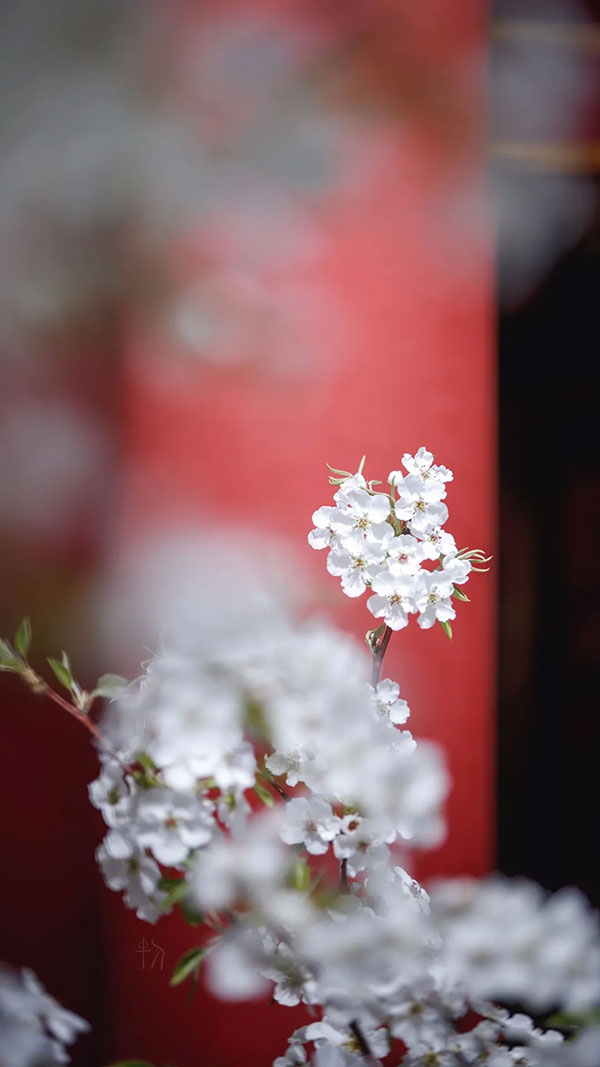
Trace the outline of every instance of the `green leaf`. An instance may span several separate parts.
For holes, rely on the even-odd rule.
[[[108,1067],[152,1067],[154,1066],[147,1061],[135,1060],[123,1060],[112,1064]]]
[[[543,1023],[544,1028],[549,1027],[561,1029],[575,1029],[596,1024],[600,1021],[600,1009],[591,1009],[591,1010],[578,1012],[562,1011],[545,1018]]]
[[[300,856],[295,856],[292,867],[291,874],[291,878],[292,884],[295,889],[303,892],[307,890],[310,884],[310,880],[311,874],[310,869],[305,859]]]
[[[158,888],[164,891],[169,891],[177,885],[181,884],[183,879],[174,877],[166,876],[161,876],[159,880],[158,884]]]
[[[460,601],[470,602],[470,598],[454,583],[453,590],[453,596]]]
[[[24,666],[23,662],[15,653],[7,641],[0,639],[0,670],[18,673],[22,671]]]
[[[260,741],[267,741],[269,737],[269,727],[267,718],[262,704],[258,701],[249,698],[246,702],[244,718],[244,732],[251,735],[251,737]]]
[[[189,892],[189,886],[184,878],[178,879],[165,879],[160,880],[160,888],[167,892],[165,899],[161,903],[161,910],[166,910],[177,904],[183,903]]]
[[[273,795],[260,783],[257,780],[253,788],[260,800],[268,807],[272,807],[274,803]]]
[[[194,973],[199,971],[205,951],[203,947],[197,946],[184,953],[175,966],[169,985],[173,987],[180,984],[187,978]]]
[[[21,660],[15,659],[11,661],[3,661],[0,665],[0,671],[3,671],[15,673],[21,673],[23,665]]]
[[[15,633],[15,647],[22,657],[26,659],[28,653],[31,645],[32,633],[30,619],[26,616],[20,622]]]
[[[100,697],[111,698],[123,690],[128,684],[127,679],[115,674],[108,673],[100,676],[91,694],[92,697]]]
[[[443,622],[440,620],[438,620],[439,624],[444,632],[448,638],[452,639],[453,634],[452,633],[452,628],[450,622],[447,621]]]
[[[386,624],[385,623],[378,627],[368,630],[365,635],[365,639],[368,646],[371,647],[372,644],[378,641],[383,634],[386,628]]]
[[[186,1006],[189,1006],[194,998],[198,988],[200,975],[198,970],[193,975],[188,991],[188,994],[186,1000]]]
[[[147,753],[143,752],[136,753],[136,759],[139,764],[144,768],[144,770],[152,772],[156,771],[156,767],[151,757]]]
[[[180,902],[181,910],[187,923],[192,926],[199,926],[204,924],[204,916],[202,912],[194,909],[194,908],[189,902],[189,898],[187,897]]]
[[[71,693],[73,683],[73,679],[70,671],[67,665],[51,657],[48,657],[48,661],[58,681]]]

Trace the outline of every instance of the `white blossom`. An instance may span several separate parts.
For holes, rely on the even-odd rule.
[[[341,577],[343,591],[350,597],[357,597],[363,594],[377,572],[383,557],[382,546],[378,542],[370,543],[364,540],[360,547],[356,546],[347,549],[343,544],[341,548],[334,548],[330,551],[327,561],[327,569],[332,575]]]
[[[420,563],[426,558],[422,543],[415,537],[409,534],[402,534],[396,536],[388,542],[386,546],[387,554],[386,565],[392,575],[416,575],[419,571]]]
[[[390,679],[384,679],[378,682],[373,695],[373,702],[378,714],[391,723],[395,725],[406,723],[410,715],[410,710],[406,701],[400,697],[400,690],[398,684]]]
[[[405,453],[402,458],[402,464],[410,475],[422,478],[424,480],[433,479],[444,483],[453,479],[453,472],[444,466],[438,466],[433,463],[434,456],[422,445],[413,456],[409,453]],[[389,481],[392,482],[392,474],[402,477],[401,472],[392,472],[389,477]]]
[[[417,580],[416,576],[404,574],[392,574],[386,570],[376,572],[370,584],[374,594],[367,600],[367,606],[370,612],[377,618],[383,618],[386,625],[395,631],[402,629],[408,625],[408,615],[415,610],[414,599],[414,594],[417,587]]]
[[[345,861],[348,875],[353,878],[366,869],[372,869],[383,866],[388,862],[390,854],[389,849],[377,833],[373,834],[365,820],[358,820],[359,825],[355,830],[350,829],[335,840],[334,845],[334,851],[338,859]],[[390,840],[394,840],[397,834],[392,827]],[[351,817],[350,825],[356,821]]]
[[[415,603],[419,612],[418,623],[420,627],[427,629],[433,626],[436,621],[447,622],[454,619],[456,615],[451,599],[453,584],[452,576],[441,571],[423,572],[420,577],[419,584],[415,594]]]
[[[100,776],[88,786],[89,798],[94,807],[101,811],[104,820],[109,827],[115,827],[127,820],[131,812],[133,797],[137,789],[135,782],[129,775],[126,779],[122,765],[116,760],[108,756],[102,756],[102,768]]]
[[[448,508],[443,502],[428,499],[426,494],[422,487],[411,484],[403,487],[403,495],[396,504],[396,513],[397,517],[407,522],[411,533],[422,539],[426,538],[432,529],[443,525],[448,519]]]
[[[432,526],[420,542],[421,549],[425,558],[433,561],[438,559],[440,556],[452,553],[456,551],[456,544],[453,536],[440,526]]]
[[[214,835],[213,805],[192,795],[161,788],[152,788],[144,791],[138,801],[136,815],[136,840],[143,848],[150,849],[158,862],[167,866],[179,866],[185,861],[192,850],[208,844]]]
[[[230,908],[241,901],[261,906],[270,893],[280,885],[290,865],[291,857],[279,837],[282,816],[280,812],[275,810],[250,821],[244,834],[240,838],[224,837],[213,843],[211,847],[197,853],[186,876],[190,889],[191,900],[201,909],[217,909]]]
[[[568,1010],[583,1011],[600,1002],[600,927],[598,918],[580,893],[574,889],[564,890],[549,897],[534,883],[521,879],[508,880],[492,876],[480,882],[467,879],[435,883],[431,894],[433,913],[444,940],[444,964],[451,976],[460,981],[475,995],[521,1005],[537,1013],[559,1007]]]
[[[386,494],[370,492],[363,488],[348,488],[345,484],[335,495],[340,516],[337,522],[342,520],[339,531],[343,545],[352,553],[360,553],[366,541],[381,543],[393,537],[393,530],[387,521],[390,514],[390,499]],[[331,522],[336,522],[335,516]]]
[[[123,856],[111,854],[105,840],[96,851],[96,857],[108,886],[112,889],[125,892],[125,903],[137,913],[138,917],[152,923],[158,919],[165,894],[159,889],[160,869],[157,864],[140,849],[136,849],[133,842],[127,843],[129,854]]]
[[[333,811],[329,802],[324,798],[317,795],[309,797],[297,797],[290,800],[286,805],[283,813],[284,821],[279,832],[282,840],[287,844],[303,844],[308,852],[315,855],[324,854],[342,827],[342,821]]]
[[[35,1067],[67,1063],[71,1061],[66,1046],[71,1045],[79,1034],[89,1030],[88,1023],[72,1012],[65,1009],[47,993],[33,972],[24,968],[19,972],[0,964],[0,1062],[3,1067]]]
[[[314,512],[312,517],[315,527],[308,535],[309,544],[315,549],[330,548],[340,546],[342,532],[352,530],[354,526],[354,519],[352,514],[344,512],[340,507],[322,506]]]

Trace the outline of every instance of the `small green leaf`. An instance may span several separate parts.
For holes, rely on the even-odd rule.
[[[15,647],[22,657],[26,659],[28,653],[31,645],[32,633],[30,619],[25,616],[20,622],[15,633]]]
[[[112,698],[124,689],[128,684],[127,679],[115,674],[108,673],[102,675],[98,680],[95,687],[92,692],[92,697],[99,697]]]
[[[186,1000],[186,1006],[190,1005],[195,995],[198,988],[200,975],[198,970],[192,975],[192,980],[189,987],[188,994]]]
[[[156,767],[151,757],[147,753],[143,752],[136,753],[136,759],[139,764],[144,768],[144,770],[152,772],[156,771]]]
[[[158,886],[160,890],[166,891],[170,891],[174,886],[178,885],[182,882],[181,878],[172,877],[168,876],[161,876],[158,882]]]
[[[51,657],[48,657],[48,661],[57,679],[69,692],[71,692],[73,681],[70,671],[65,664]]]
[[[192,926],[201,926],[204,922],[204,917],[203,913],[195,909],[189,902],[189,898],[187,897],[180,902],[181,910],[187,923]]]
[[[470,598],[454,583],[453,590],[453,596],[460,601],[470,602]]]
[[[214,777],[207,777],[197,781],[196,792],[202,792],[206,790],[210,790],[216,788],[216,781]]]
[[[15,673],[21,673],[23,665],[22,666],[22,661],[16,659],[12,661],[3,661],[0,665],[0,671],[3,671]]]
[[[386,629],[386,625],[385,623],[377,628],[368,630],[365,635],[365,642],[369,650],[373,655],[375,652],[379,641]]]
[[[441,627],[444,632],[448,638],[452,639],[453,634],[452,633],[452,628],[450,622],[438,620]]]
[[[177,904],[183,903],[189,892],[189,886],[184,878],[178,879],[170,879],[162,878],[159,884],[161,889],[167,893],[166,897],[161,903],[161,910],[167,910]]]
[[[23,665],[22,661],[11,647],[9,642],[5,641],[0,638],[0,670],[21,670]]]
[[[169,985],[173,987],[179,985],[187,978],[194,973],[199,971],[205,951],[203,947],[197,946],[184,953],[175,966]]]
[[[273,795],[260,783],[257,780],[253,788],[260,800],[268,807],[272,807],[274,803]]]
[[[154,1066],[147,1061],[135,1060],[123,1060],[112,1064],[108,1067],[152,1067]]]
[[[0,670],[11,672],[20,673],[24,667],[23,661],[17,656],[12,648],[7,641],[0,639]]]
[[[297,890],[303,892],[309,889],[311,872],[306,860],[300,856],[295,856],[292,867],[291,874],[291,879],[293,887]]]
[[[244,718],[244,732],[251,735],[252,738],[261,741],[267,741],[269,737],[269,728],[268,721],[263,706],[259,701],[249,698],[246,702]]]

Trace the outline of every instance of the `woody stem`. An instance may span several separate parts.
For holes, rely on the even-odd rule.
[[[372,687],[376,687],[379,681],[385,654],[393,631],[387,625],[379,642],[373,652],[371,680]]]

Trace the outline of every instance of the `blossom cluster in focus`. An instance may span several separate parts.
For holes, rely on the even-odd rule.
[[[403,470],[393,470],[388,477],[389,493],[374,489],[379,482],[365,480],[361,470],[354,475],[336,470],[330,481],[338,487],[334,495],[334,506],[321,506],[313,515],[314,528],[307,539],[314,549],[328,548],[327,569],[332,575],[340,577],[343,591],[348,597],[358,597],[370,590],[367,607],[375,618],[381,618],[390,629],[399,630],[407,626],[410,615],[417,614],[420,627],[427,629],[439,621],[450,635],[449,623],[457,616],[452,599],[468,599],[459,587],[468,580],[474,560],[485,561],[478,550],[458,550],[454,538],[443,528],[448,518],[446,484],[453,479],[453,472],[444,466],[434,464],[434,455],[422,446],[413,456],[406,452],[402,459]]]

